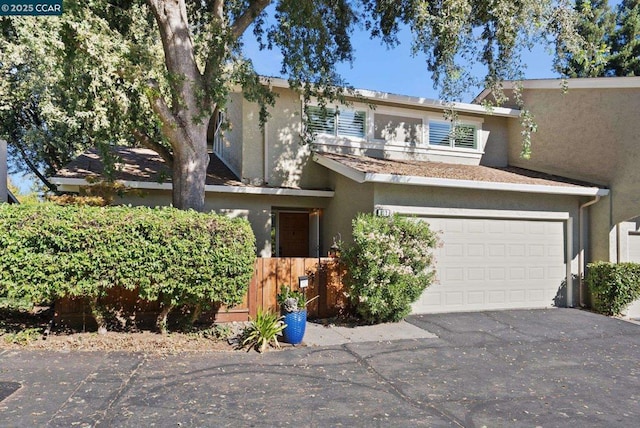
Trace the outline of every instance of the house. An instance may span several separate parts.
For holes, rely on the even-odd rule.
[[[640,254],[639,216],[637,154],[633,147],[640,137],[640,124],[632,119],[640,109],[640,78],[570,79],[566,95],[561,80],[526,81],[523,96],[539,128],[532,138],[533,152],[530,160],[520,159],[521,139],[520,111],[513,106],[487,110],[478,103],[492,94],[485,90],[473,104],[454,103],[458,118],[454,130],[444,115],[450,106],[439,101],[363,90],[349,105],[309,106],[305,122],[301,98],[283,80],[269,79],[279,97],[263,130],[258,125],[258,106],[232,93],[225,113],[233,125],[228,131],[218,127],[211,143],[211,160],[206,188],[206,208],[250,220],[257,239],[257,251],[260,256],[316,257],[325,254],[336,238],[349,242],[352,219],[360,212],[410,215],[427,222],[439,233],[441,245],[435,253],[437,280],[413,306],[414,312],[421,313],[581,305],[587,298],[580,281],[586,263],[593,260],[630,261]],[[126,203],[163,206],[171,203],[169,172],[159,155],[145,149],[117,148],[122,167],[118,177],[130,186],[144,190],[144,197],[128,196]],[[51,179],[63,189],[73,191],[89,184],[83,178],[101,170],[98,154],[88,151]],[[315,136],[313,145],[300,144],[305,125]]]

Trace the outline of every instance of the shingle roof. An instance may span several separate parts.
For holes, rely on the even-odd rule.
[[[143,148],[113,147],[113,152],[118,158],[115,179],[124,181],[163,182],[171,182],[171,171],[163,159],[156,152],[149,149]],[[67,178],[84,178],[94,175],[101,175],[105,169],[101,158],[96,149],[92,149],[77,157],[57,173],[54,177]],[[206,185],[214,185],[244,186],[243,184],[223,162],[216,155],[211,154],[210,162],[208,167]]]
[[[317,154],[363,173],[381,174],[461,180],[465,180],[485,182],[522,184],[555,186],[598,187],[593,184],[578,181],[567,178],[510,166],[506,167],[492,167],[480,165],[448,164],[440,162],[404,160],[391,160],[344,154],[324,153]]]

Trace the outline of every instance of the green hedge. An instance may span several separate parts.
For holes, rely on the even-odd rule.
[[[437,245],[437,238],[426,222],[400,216],[380,217],[369,214],[360,214],[353,221],[353,243],[344,252],[343,259],[346,265],[347,274],[345,279],[351,303],[359,315],[370,324],[391,321],[399,321],[411,311],[410,305],[415,302],[432,282],[434,278],[432,266],[432,249]]]
[[[158,326],[162,328],[169,310],[180,305],[208,306],[212,302],[232,306],[241,302],[252,276],[255,259],[255,238],[247,221],[191,211],[183,211],[171,208],[61,206],[46,203],[34,205],[0,205],[0,296],[37,302],[51,301],[57,298],[81,296],[95,302],[112,287],[123,287],[131,290],[138,289],[141,298],[162,303],[163,312]]]
[[[586,278],[586,282],[592,294],[594,309],[607,315],[618,315],[632,302],[640,297],[640,264],[636,263],[622,263],[597,262],[589,264]]]

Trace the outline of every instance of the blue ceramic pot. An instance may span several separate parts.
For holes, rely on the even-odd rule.
[[[284,322],[286,326],[283,331],[284,341],[293,345],[301,343],[303,339],[306,326],[307,310],[296,312],[284,313]]]

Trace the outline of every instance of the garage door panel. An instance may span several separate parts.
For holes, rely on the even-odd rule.
[[[545,221],[465,218],[422,218],[430,224],[432,230],[438,231],[442,245],[434,251],[436,281],[413,306],[414,313],[429,313],[459,311],[543,307],[551,306],[565,275],[564,252],[564,226],[562,221]]]

